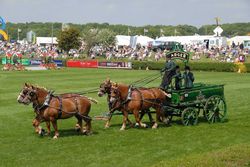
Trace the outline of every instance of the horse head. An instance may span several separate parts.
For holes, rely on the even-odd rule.
[[[36,90],[35,90],[33,85],[26,83],[25,83],[22,89],[19,94],[19,95],[17,99],[18,102],[23,104],[27,105],[31,103],[36,93]]]
[[[17,99],[18,102],[26,105],[30,105],[28,104],[35,102],[36,100],[38,104],[40,99],[40,101],[44,99],[45,99],[45,98],[48,93],[49,92],[45,90],[47,89],[37,87],[30,84],[25,83]]]
[[[108,77],[104,82],[100,84],[100,87],[98,92],[98,96],[101,97],[105,94],[108,93],[106,94],[110,94],[111,86],[112,86],[112,82]]]
[[[110,91],[110,103],[111,103],[113,107],[118,105],[120,104],[122,99],[121,98],[121,93],[120,91],[117,83],[112,83],[112,85]]]

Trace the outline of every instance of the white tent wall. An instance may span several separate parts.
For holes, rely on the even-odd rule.
[[[231,46],[233,42],[237,45],[241,45],[240,44],[245,42],[246,41],[250,41],[250,36],[236,36],[234,37],[233,37],[229,39],[228,40],[228,45],[230,45]]]
[[[116,35],[115,40],[116,38],[116,45],[119,46],[129,46],[130,44],[130,40],[131,36],[120,35]]]
[[[155,40],[157,41],[168,42],[172,41],[181,43],[183,45],[187,45],[200,44],[204,44],[205,39],[211,41],[208,43],[212,46],[225,46],[226,44],[226,38],[224,37],[206,36],[195,35],[193,36],[169,36],[161,37]]]
[[[152,41],[153,41],[155,40],[151,38],[146,36],[140,36],[142,35],[138,36],[134,36],[130,39],[132,39],[130,45],[131,43],[131,47],[135,48],[137,44],[140,44],[142,46],[146,46],[144,47],[148,46],[148,43]]]
[[[36,37],[36,44],[39,45],[43,45],[52,44],[52,43],[57,45],[58,44],[57,39],[56,37],[53,37],[53,39],[50,37]]]

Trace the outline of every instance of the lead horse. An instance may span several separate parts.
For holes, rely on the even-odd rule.
[[[88,98],[84,96],[69,94],[65,97],[54,96],[51,92],[46,89],[41,87],[35,86],[25,83],[17,99],[18,102],[23,104],[28,105],[32,103],[34,109],[38,114],[39,118],[36,119],[46,121],[47,126],[51,125],[47,123],[51,122],[55,131],[54,138],[55,139],[59,137],[59,134],[57,126],[57,119],[66,119],[75,116],[78,120],[77,124],[80,126],[80,130],[82,133],[87,135],[91,133],[91,118],[89,114],[91,107],[91,102],[98,103],[94,99]],[[86,129],[83,131],[82,120],[86,121]],[[38,122],[32,122],[37,123]]]
[[[156,123],[155,121],[152,127],[153,128],[157,128],[158,126],[157,121],[163,121],[164,123],[168,123],[168,120],[166,119],[162,109],[163,104],[166,98],[166,93],[161,90],[162,89],[156,88],[144,88],[146,89],[140,88],[134,88],[130,86],[123,84],[114,83],[111,88],[110,101],[112,104],[112,108],[121,110],[123,113],[123,124],[120,130],[124,130],[126,127],[126,123],[128,119],[128,113],[131,112],[134,114],[136,122],[138,123],[140,127],[146,127],[146,124],[142,123],[140,118],[139,117],[139,111],[146,111],[150,109],[150,108],[154,108],[156,111]],[[132,97],[128,98],[128,92],[131,91],[131,96]]]
[[[32,124],[35,129],[35,132],[41,135],[41,136],[46,135],[44,134],[50,135],[51,130],[50,127],[50,121],[43,120],[45,119],[43,117],[39,110],[36,109],[38,108],[34,108],[34,111],[36,115],[34,119],[32,120]],[[63,93],[65,94],[61,94],[57,95],[58,97],[63,98],[68,98],[81,97],[81,95],[73,93]],[[45,131],[40,125],[43,121],[44,122],[46,123],[47,130],[48,130],[46,134]],[[78,123],[75,126],[76,131],[80,131],[80,127]]]
[[[111,90],[112,84],[116,83],[112,81],[108,78],[102,83],[101,82],[99,89],[98,93],[97,93],[99,97],[101,97],[105,95],[106,93],[107,95],[107,101],[109,109],[108,118],[105,124],[105,128],[109,128],[110,127],[110,123],[112,118],[112,114],[114,113],[117,108],[112,108],[112,103],[110,102],[111,94]],[[140,120],[141,120],[146,112],[147,112],[147,113],[149,117],[149,119],[152,124],[154,124],[154,121],[150,112],[148,110],[146,111],[141,111],[141,113]],[[131,127],[133,127],[133,123],[128,119],[127,120],[129,123]],[[143,89],[145,89],[144,87]]]

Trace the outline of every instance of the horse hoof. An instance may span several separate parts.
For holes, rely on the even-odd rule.
[[[136,122],[135,127],[139,127],[139,124],[137,123]]]
[[[92,132],[90,131],[84,130],[83,132],[83,136],[84,135],[88,136],[92,134]]]
[[[143,128],[147,128],[147,124],[143,124],[141,125]]]
[[[44,136],[46,134],[45,130],[41,128],[38,133],[40,136]]]
[[[152,129],[157,129],[158,125],[156,124],[155,123],[152,127]]]
[[[124,131],[126,129],[124,128],[120,128],[120,131]]]
[[[54,139],[58,139],[58,136],[56,135],[52,138]]]

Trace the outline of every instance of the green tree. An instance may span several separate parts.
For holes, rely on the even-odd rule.
[[[83,32],[83,39],[86,46],[86,50],[89,52],[92,46],[97,45],[95,44],[102,45],[105,47],[107,47],[111,45],[114,45],[116,41],[115,42],[115,37],[116,33],[108,29],[88,29]]]
[[[69,29],[59,32],[58,39],[58,46],[62,49],[68,53],[69,50],[72,49],[79,49],[80,45],[81,47],[80,31],[78,29],[70,27]]]
[[[116,41],[115,42],[115,38],[116,34],[112,31],[108,29],[103,29],[99,31],[98,30],[97,37],[98,43],[106,47],[111,46],[109,45],[114,45]]]
[[[97,34],[98,34],[98,30],[96,29],[86,29],[83,33],[83,39],[86,46],[85,50],[86,49],[87,50],[88,54],[90,50],[92,46],[93,46],[98,43]]]

